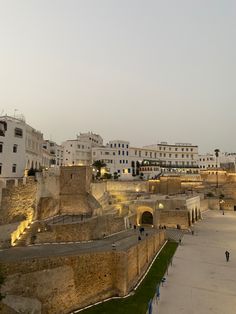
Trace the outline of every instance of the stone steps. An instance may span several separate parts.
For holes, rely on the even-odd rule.
[[[29,243],[31,242],[31,237],[35,235],[37,232],[39,227],[39,223],[38,222],[34,222],[29,226],[30,227],[25,229],[23,234],[21,235],[20,239],[19,239],[16,241],[14,246],[16,247],[20,247],[25,246]]]

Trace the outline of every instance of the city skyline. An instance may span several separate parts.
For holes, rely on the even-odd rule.
[[[188,142],[199,146],[199,153],[213,152],[215,148],[229,152],[235,152],[236,148],[230,137],[234,130],[235,102],[236,98],[234,88],[235,65],[234,58],[236,47],[234,38],[236,4],[231,0],[226,3],[211,0],[194,3],[185,0],[177,2],[149,1],[145,2],[139,1],[98,1],[53,1],[23,1],[1,1],[0,20],[1,38],[0,109],[1,113],[13,116],[15,108],[26,117],[27,123],[42,131],[45,137],[60,143],[80,132],[92,131],[101,135],[106,142],[111,139],[129,140],[132,146],[142,146],[163,141],[171,143]]]

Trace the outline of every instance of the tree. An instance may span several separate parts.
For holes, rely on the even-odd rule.
[[[214,152],[215,152],[216,160],[216,169],[218,169],[218,159],[220,150],[219,149],[215,149]],[[218,189],[218,170],[216,170],[216,186]]]
[[[96,177],[99,178],[101,177],[101,169],[104,167],[106,167],[106,165],[103,161],[99,160],[96,160],[93,164],[93,165],[98,171]]]

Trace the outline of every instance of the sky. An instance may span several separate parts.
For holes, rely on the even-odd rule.
[[[28,124],[44,133],[44,137],[60,142],[75,138],[79,132],[92,131],[101,135],[105,142],[114,139],[130,140],[132,146],[141,146],[156,143],[160,141],[191,143],[199,146],[199,152],[212,152],[216,147],[223,151],[236,152],[235,131],[236,101],[236,1],[231,0],[67,0],[0,0],[0,115],[24,114]]]

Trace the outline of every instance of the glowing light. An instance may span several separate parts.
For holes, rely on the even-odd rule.
[[[158,207],[160,208],[158,209],[163,209],[164,207],[165,206],[161,203],[159,203]]]

